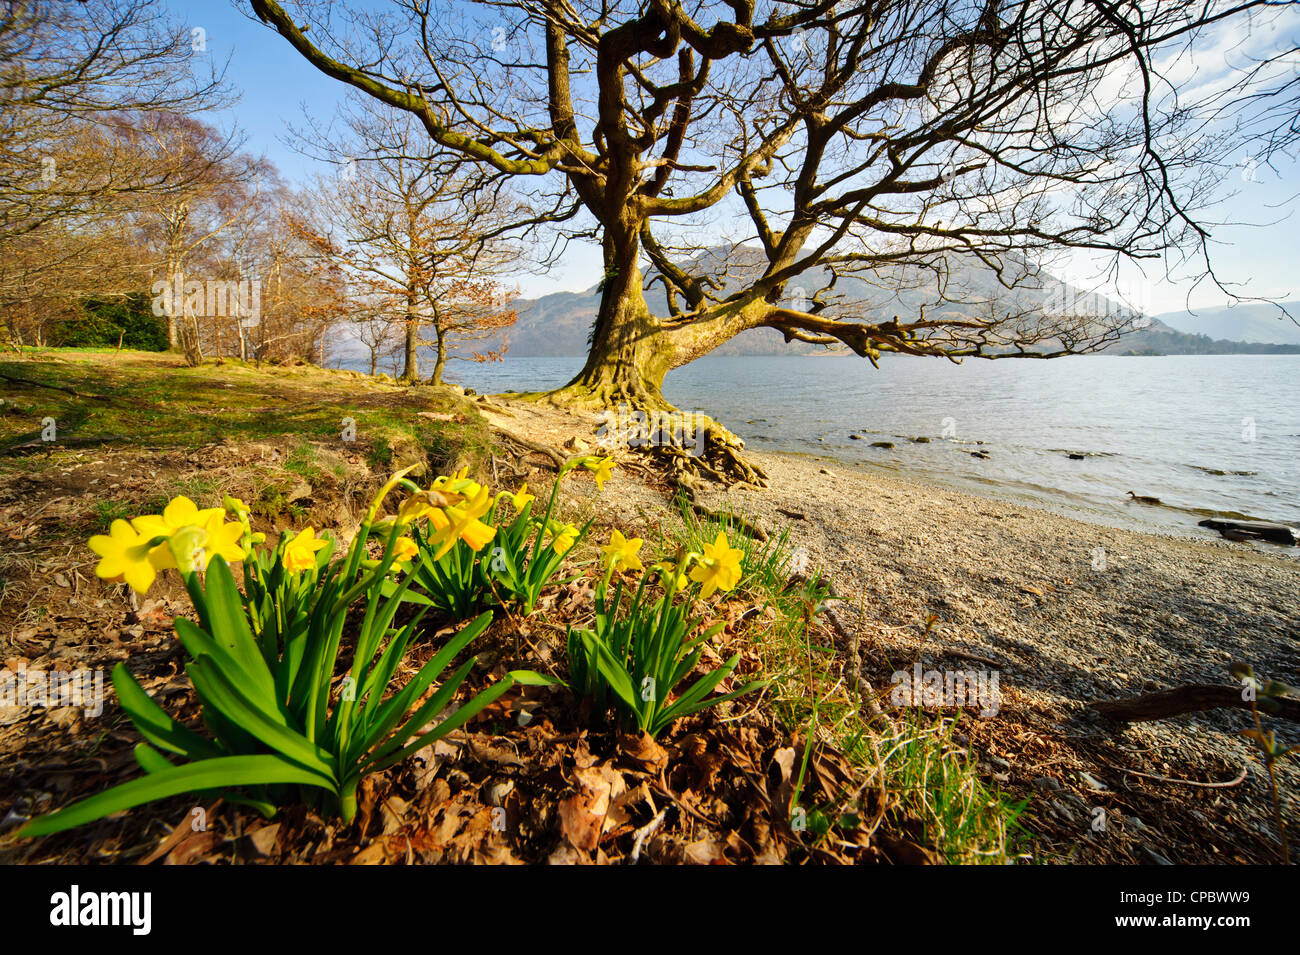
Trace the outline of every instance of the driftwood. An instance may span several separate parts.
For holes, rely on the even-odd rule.
[[[1298,544],[1296,530],[1288,525],[1270,522],[1212,518],[1199,521],[1198,525],[1219,531],[1223,536],[1236,540],[1260,539],[1283,545],[1292,546]]]
[[[1251,709],[1251,702],[1242,699],[1242,687],[1211,684],[1193,684],[1122,700],[1093,701],[1088,706],[1111,721],[1127,723],[1151,721],[1192,712],[1223,708]],[[1287,698],[1273,697],[1262,697],[1255,702],[1260,710],[1269,714],[1300,722],[1300,701]]]

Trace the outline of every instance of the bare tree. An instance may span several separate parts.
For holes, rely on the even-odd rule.
[[[125,216],[140,199],[170,191],[186,183],[187,173],[138,148],[138,117],[155,111],[194,112],[225,105],[232,99],[222,80],[223,68],[195,49],[189,30],[166,15],[156,0],[98,0],[93,4],[33,0],[0,4],[0,307],[10,336],[20,341],[25,333],[41,338],[54,302],[69,303],[80,294],[116,295],[138,290],[141,263],[126,233]]]
[[[178,184],[165,191],[138,197],[136,214],[144,237],[155,253],[169,343],[174,348],[183,343],[188,358],[194,362],[201,355],[199,321],[194,296],[184,294],[187,268],[197,253],[216,244],[219,238],[253,207],[265,180],[274,187],[272,171],[265,161],[238,151],[240,140],[196,119],[169,113],[149,113],[136,123],[136,137],[141,153],[178,172]]]
[[[77,148],[79,136],[94,135],[97,128],[120,132],[124,117],[139,112],[191,113],[228,104],[233,99],[223,82],[223,69],[195,49],[188,29],[167,17],[156,0],[98,0],[94,3],[68,3],[55,0],[0,4],[0,242],[60,219],[78,221],[96,214],[122,196],[172,187],[178,179],[176,171],[134,150],[117,148],[109,135],[99,139],[111,155],[97,158],[93,150]]]
[[[368,312],[378,306],[402,332],[403,346],[401,381],[419,381],[419,349],[428,344],[436,349],[431,383],[440,384],[447,359],[459,356],[458,348],[496,333],[514,322],[516,315],[505,306],[507,291],[497,278],[520,267],[522,258],[520,246],[501,237],[530,212],[501,189],[486,188],[472,178],[456,174],[456,159],[439,149],[430,155],[427,140],[411,115],[359,96],[342,115],[347,134],[316,129],[302,137],[312,151],[338,166],[337,173],[320,181],[316,194],[322,236],[353,284],[358,303]]]
[[[618,401],[659,409],[663,376],[749,328],[774,327],[792,341],[841,342],[871,360],[884,351],[948,357],[1042,357],[1091,350],[1117,337],[1123,325],[1101,320],[1063,330],[1052,319],[1001,321],[948,312],[873,323],[835,303],[835,282],[847,274],[886,282],[897,272],[930,272],[942,300],[952,262],[978,261],[1008,286],[1032,284],[1043,257],[1064,249],[1136,259],[1162,256],[1172,247],[1203,255],[1208,229],[1199,217],[1234,143],[1233,130],[1214,125],[1169,76],[1226,31],[1247,30],[1284,11],[1266,0],[981,0],[908,0],[688,3],[677,0],[452,4],[394,0],[389,16],[318,1],[295,4],[293,16],[276,0],[250,0],[254,12],[324,73],[418,119],[431,140],[493,176],[533,185],[540,196],[576,195],[588,217],[573,224],[601,239],[605,273],[589,359],[557,400],[604,407]],[[734,215],[745,225],[736,242],[753,242],[762,257],[737,282],[700,267],[701,234]],[[786,300],[787,285],[817,266],[826,279],[801,309]],[[644,297],[644,261],[667,290],[668,315],[651,315]],[[711,467],[758,477],[730,454],[719,428]],[[1255,40],[1283,47],[1286,34],[1258,32]]]

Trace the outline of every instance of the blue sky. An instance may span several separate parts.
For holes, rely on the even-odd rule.
[[[230,57],[228,79],[243,94],[238,106],[217,121],[225,127],[236,121],[246,134],[248,150],[268,156],[290,182],[303,183],[325,167],[295,151],[286,141],[288,125],[303,126],[304,110],[327,122],[344,94],[344,86],[314,70],[274,32],[245,16],[231,0],[172,0],[171,9],[191,26],[204,30],[208,54],[221,62]],[[1214,210],[1216,219],[1249,224],[1216,228],[1215,267],[1226,282],[1240,283],[1245,294],[1300,299],[1300,229],[1291,221],[1300,191],[1300,164],[1288,160],[1278,169],[1240,167],[1236,181],[1225,184],[1237,193]],[[514,281],[526,296],[589,288],[600,278],[600,256],[595,246],[574,246],[557,266],[543,276],[523,274]],[[1184,308],[1190,286],[1161,280],[1143,282],[1142,306],[1152,314]],[[1193,306],[1209,307],[1227,304],[1221,292],[1204,287],[1190,293]]]

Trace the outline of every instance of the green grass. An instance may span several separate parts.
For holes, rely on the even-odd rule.
[[[762,542],[736,529],[751,524],[743,516],[725,509],[703,520],[684,506],[675,545],[697,551],[724,529],[732,546],[744,551],[743,576],[736,593],[752,600],[765,611],[753,616],[752,637],[762,656],[766,674],[773,679],[771,698],[783,723],[804,733],[797,792],[805,788],[810,740],[828,737],[872,787],[882,790],[892,806],[892,821],[919,820],[921,842],[934,847],[951,863],[1004,863],[1016,857],[1023,834],[1017,821],[1024,808],[980,779],[973,756],[953,742],[954,720],[914,709],[896,710],[888,721],[870,717],[869,701],[860,700],[842,652],[828,642],[823,627],[811,625],[828,593],[819,568],[801,567],[790,547],[788,528]],[[856,807],[843,805],[803,806],[812,838],[829,838],[838,818],[857,823]]]
[[[297,442],[284,467],[310,481],[323,473],[312,443],[344,447],[344,418],[355,422],[355,447],[366,454],[372,466],[388,467],[425,458],[436,468],[453,461],[480,467],[489,452],[486,425],[472,402],[448,388],[407,387],[377,383],[362,376],[307,366],[261,367],[231,359],[190,368],[177,356],[165,353],[74,348],[26,350],[20,359],[0,361],[0,470],[29,471],[43,454],[3,454],[6,449],[41,437],[42,419],[55,418],[59,440],[49,453],[91,446],[106,440],[114,447],[191,448],[224,441],[258,441],[291,438]],[[452,421],[421,417],[421,412],[450,416]]]
[[[107,532],[115,520],[122,519],[128,519],[133,516],[133,507],[123,502],[104,499],[93,501],[91,506],[95,525],[97,531]]]

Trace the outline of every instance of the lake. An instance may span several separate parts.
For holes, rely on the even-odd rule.
[[[745,439],[752,449],[823,455],[988,496],[1009,498],[1094,522],[1169,533],[1212,534],[1195,526],[1202,517],[1225,513],[1300,524],[1300,356],[1082,356],[1050,360],[969,361],[959,366],[940,359],[885,356],[878,370],[856,357],[706,357],[668,375],[664,394],[680,409],[710,413]],[[483,392],[544,389],[565,383],[582,365],[582,358],[511,358],[486,366],[453,361],[447,378]],[[1129,491],[1162,499],[1161,507],[1129,503]],[[893,449],[870,447],[874,441],[893,441]]]

